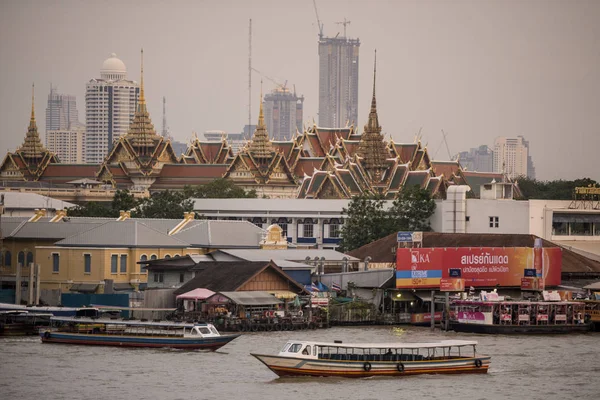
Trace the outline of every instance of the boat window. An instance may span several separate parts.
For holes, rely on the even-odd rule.
[[[210,326],[210,330],[213,334],[218,335],[219,335],[219,332],[215,329],[217,328],[211,327]]]
[[[306,355],[310,355],[311,353],[311,346],[309,345],[307,345],[303,351],[302,354]]]
[[[313,356],[317,356],[317,346],[313,346]]]
[[[302,344],[293,343],[290,347],[289,346],[288,352],[291,352],[296,353],[300,351],[302,347]]]
[[[292,344],[290,343],[286,343],[281,350],[281,352],[286,352],[289,347]]]
[[[203,334],[210,334],[211,332],[209,328],[207,327],[198,327],[199,332]]]

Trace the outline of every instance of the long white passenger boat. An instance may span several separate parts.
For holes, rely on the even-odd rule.
[[[279,376],[331,376],[359,378],[373,376],[398,376],[424,374],[487,373],[491,360],[490,356],[478,355],[476,351],[477,341],[449,340],[430,343],[374,343],[352,344],[335,341],[333,343],[292,340],[286,343],[277,355],[251,354]]]

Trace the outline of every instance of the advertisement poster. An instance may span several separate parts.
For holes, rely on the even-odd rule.
[[[545,285],[554,286],[561,284],[562,252],[560,248],[544,248],[536,255],[542,257],[534,257],[534,248],[515,247],[511,248],[399,248],[397,252],[396,273],[396,288],[439,288],[442,278],[450,278],[450,269],[461,269],[460,273],[466,287],[493,287],[497,285],[504,287],[521,287],[522,279],[525,274],[525,269],[537,269],[538,278],[543,278]]]

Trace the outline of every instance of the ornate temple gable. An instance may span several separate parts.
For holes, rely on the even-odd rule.
[[[195,139],[187,149],[185,155],[182,159],[182,163],[207,164],[224,164],[234,158],[233,152],[225,137],[220,142],[210,141],[201,141],[196,137]],[[190,157],[195,161],[185,160]]]
[[[360,144],[356,152],[359,156],[363,158],[362,162],[364,167],[368,172],[371,179],[374,183],[381,183],[386,166],[386,160],[391,156],[381,134],[381,127],[379,123],[376,105],[376,95],[375,91],[376,81],[376,57],[375,59],[373,87],[373,93],[370,112],[367,124],[365,125]]]
[[[462,169],[458,161],[459,160],[453,161],[442,161],[432,160],[431,165],[433,172],[437,175],[443,175],[445,180],[450,180],[460,172],[458,171]]]
[[[420,147],[420,144],[415,143],[409,144],[398,144],[391,141],[389,146],[392,153],[395,157],[399,157],[402,163],[412,163],[416,155],[416,154]]]
[[[14,154],[8,153],[5,157],[0,167],[0,178],[8,180],[26,180],[24,173],[22,172],[17,163],[13,157]]]
[[[101,182],[112,185],[114,187],[116,186],[116,182],[113,176],[113,175],[107,165],[102,165],[100,169],[97,173],[96,175],[96,179]]]
[[[234,183],[243,182],[255,182],[255,176],[257,168],[253,165],[253,161],[247,154],[243,153],[238,153],[234,159],[225,172],[223,178],[230,178]]]
[[[176,154],[171,144],[170,140],[164,140],[161,145],[157,147],[157,154],[160,150],[160,152],[157,158],[159,163],[167,164],[167,163],[171,164],[175,164],[179,163],[179,159]]]
[[[353,175],[350,170],[346,169],[336,169],[333,173],[337,178],[340,183],[344,189],[344,193],[350,198],[357,195],[360,195],[362,191],[360,186]]]
[[[328,176],[321,186],[316,194],[315,198],[322,199],[331,199],[350,198],[347,193],[344,192],[340,186],[340,183],[336,177]]]
[[[265,178],[266,178],[266,183],[277,183],[279,184],[284,183],[297,185],[298,181],[296,177],[292,172],[287,163],[283,155],[279,153],[277,153],[269,167],[268,174]]]

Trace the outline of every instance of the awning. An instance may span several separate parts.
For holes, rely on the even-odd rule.
[[[600,214],[571,213],[565,213],[561,214],[557,213],[553,213],[552,222],[572,222],[585,223],[600,222]]]
[[[82,283],[78,284],[72,284],[69,290],[75,292],[79,292],[92,293],[96,292],[97,289],[99,285],[97,284],[91,284]]]
[[[182,294],[177,296],[176,299],[193,300],[203,300],[215,294],[215,292],[205,288],[198,288],[191,291]]]
[[[275,305],[283,303],[283,302],[267,292],[261,291],[244,291],[240,292],[220,292],[215,295],[221,295],[226,297],[236,304],[243,305]]]
[[[584,286],[583,289],[596,290],[600,290],[600,282],[596,282],[589,285]]]
[[[133,287],[128,283],[114,283],[113,286],[113,290],[116,291],[122,291],[133,290]]]
[[[416,296],[410,291],[400,290],[402,291],[391,291],[390,296],[393,301],[407,301],[405,302],[413,301],[417,300]]]
[[[285,299],[283,300],[294,299],[297,295],[297,294],[293,292],[285,290],[275,290],[271,291],[268,291],[268,293],[274,296],[279,299]]]

